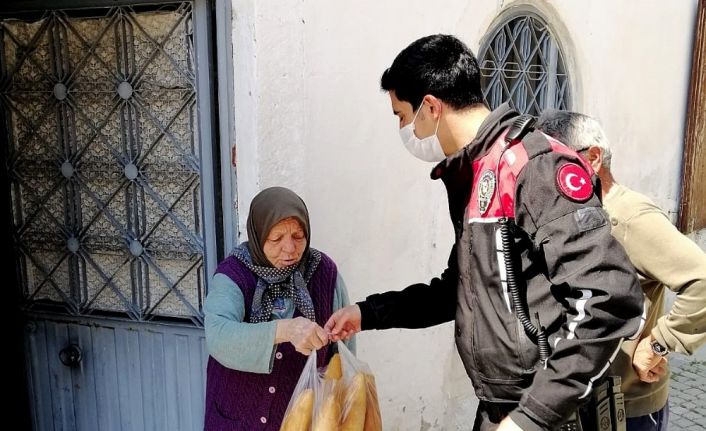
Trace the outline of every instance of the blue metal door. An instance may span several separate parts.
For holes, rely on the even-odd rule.
[[[216,201],[214,149],[209,51],[209,4],[204,0],[151,4],[85,9],[62,8],[29,13],[0,15],[0,98],[4,137],[3,160],[9,182],[9,198],[17,273],[26,323],[26,355],[30,401],[35,430],[195,430],[202,427],[205,355],[202,306],[207,279],[224,247],[217,242],[216,228],[221,222]]]

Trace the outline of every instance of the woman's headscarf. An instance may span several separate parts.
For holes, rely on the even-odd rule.
[[[303,200],[291,190],[283,187],[270,187],[260,192],[251,203],[247,223],[247,230],[249,242],[249,250],[254,264],[265,267],[273,266],[264,254],[263,247],[270,231],[276,224],[285,219],[293,217],[297,218],[305,232],[307,244],[301,259],[304,260],[308,254],[310,241],[310,226],[308,210]]]
[[[321,253],[310,247],[311,232],[308,211],[302,199],[292,191],[283,187],[271,187],[260,192],[251,203],[247,223],[249,241],[242,244],[233,251],[233,255],[249,268],[258,278],[257,284],[252,304],[249,322],[254,323],[270,321],[275,298],[292,298],[296,308],[306,317],[313,321],[315,320],[314,306],[307,286],[321,259]],[[306,247],[298,264],[279,269],[273,267],[264,253],[263,247],[271,228],[281,221],[292,217],[298,219],[304,229],[307,241]]]

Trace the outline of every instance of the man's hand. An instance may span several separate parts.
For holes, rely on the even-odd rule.
[[[521,428],[513,422],[511,418],[508,416],[503,419],[498,426],[497,431],[522,431],[522,428]]]
[[[361,331],[361,312],[359,307],[356,303],[337,310],[330,318],[324,326],[324,328],[328,334],[331,341],[347,340],[356,333]]]
[[[328,335],[323,329],[314,322],[304,317],[299,317],[292,319],[285,319],[277,320],[275,343],[290,342],[295,348],[299,352],[307,356],[324,346],[328,344]]]
[[[633,356],[632,364],[641,381],[649,383],[657,382],[662,377],[666,374],[666,367],[667,361],[666,357],[661,356],[655,353],[652,349],[651,343],[653,339],[651,335],[642,339],[638,344]]]

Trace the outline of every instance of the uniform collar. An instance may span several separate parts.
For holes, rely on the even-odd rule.
[[[463,148],[452,154],[435,166],[431,172],[431,180],[441,179],[458,171],[464,168],[466,161],[471,161],[475,159],[490,148],[497,138],[512,122],[519,114],[506,102],[501,105],[490,113],[481,124],[476,135],[472,141]]]

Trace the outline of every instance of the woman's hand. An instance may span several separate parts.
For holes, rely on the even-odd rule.
[[[331,341],[347,340],[356,333],[361,331],[361,313],[360,308],[356,303],[337,310],[330,318],[325,325],[324,328],[329,335]]]
[[[304,317],[298,317],[293,319],[285,319],[277,320],[275,343],[290,342],[295,348],[299,352],[307,356],[314,351],[319,349],[328,344],[328,335],[323,329],[314,322]]]

